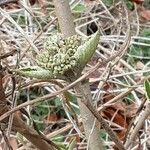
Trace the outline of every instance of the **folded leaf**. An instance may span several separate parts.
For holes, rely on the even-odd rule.
[[[14,72],[16,72],[18,74],[23,76],[36,78],[41,79],[50,79],[55,78],[57,77],[53,75],[51,71],[47,70],[37,66],[33,66],[31,67],[27,67],[14,70]]]
[[[83,69],[88,62],[91,58],[95,52],[99,42],[100,36],[100,34],[98,30],[96,33],[91,36],[89,40],[86,41],[83,45],[79,46],[76,53],[75,52],[75,57],[78,57],[79,60],[78,65],[79,65],[78,67],[80,70]]]
[[[146,95],[149,100],[150,100],[150,82],[147,80],[145,80],[144,84],[146,92]]]

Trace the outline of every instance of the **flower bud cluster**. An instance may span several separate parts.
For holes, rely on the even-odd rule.
[[[66,39],[64,39],[59,35],[55,35],[51,37],[49,37],[44,46],[45,51],[38,55],[37,60],[38,65],[45,69],[51,70],[52,71],[54,75],[59,75],[59,74],[63,75],[66,71],[71,69],[75,67],[77,65],[78,57],[77,59],[74,55],[78,48],[81,44],[81,39],[79,36],[75,35]]]

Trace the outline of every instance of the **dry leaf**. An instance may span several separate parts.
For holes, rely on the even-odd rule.
[[[142,16],[145,20],[150,21],[150,10],[143,10],[140,12],[141,18]]]
[[[44,119],[44,123],[48,125],[48,124],[53,123],[54,123],[59,120],[59,118],[57,114],[55,113],[52,113],[48,114],[48,116]]]
[[[144,66],[143,62],[139,61],[136,63],[136,69],[138,70],[142,70],[145,65]]]
[[[17,150],[18,149],[18,145],[17,141],[15,137],[11,136],[8,140],[9,140],[9,143],[12,148],[12,150]],[[4,148],[4,142],[5,144],[4,138],[1,142],[0,146],[0,150],[3,150]]]
[[[127,124],[125,114],[122,114],[121,111],[118,111],[116,114],[116,110],[110,107],[108,108],[107,108],[103,111],[105,118],[108,118],[106,119],[111,120],[113,117],[113,122],[119,125],[125,129],[117,131],[116,130],[118,137],[122,140],[123,140],[125,136],[126,130],[128,127],[128,122]]]
[[[44,15],[48,15],[47,7],[47,3],[46,0],[38,0],[38,2]]]
[[[144,1],[145,0],[131,0],[137,4],[142,4]]]

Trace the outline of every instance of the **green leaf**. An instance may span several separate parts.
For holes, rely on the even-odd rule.
[[[76,143],[77,145],[76,138],[75,138],[71,139],[71,140],[69,144],[68,150],[74,150],[72,149],[76,148]]]
[[[65,93],[64,91],[65,97],[66,97],[68,101],[75,102],[77,100],[76,96],[71,93],[67,91]]]
[[[81,4],[76,5],[73,9],[72,8],[73,13],[84,13],[86,9],[85,5]]]
[[[23,76],[36,78],[41,79],[50,79],[55,78],[57,77],[53,75],[51,71],[43,69],[43,68],[37,66],[33,66],[31,67],[27,67],[14,70],[14,72],[16,72],[18,74]]]
[[[78,48],[76,53],[75,54],[75,58],[76,56],[79,60],[78,65],[80,67],[78,67],[81,72],[81,68],[82,70],[91,58],[95,52],[99,42],[100,36],[100,34],[98,30],[97,32],[90,37],[91,38],[87,40],[83,45],[79,46],[79,48]]]
[[[144,84],[146,92],[147,97],[150,101],[150,82],[147,80],[145,80]]]
[[[102,0],[105,5],[109,7],[113,6],[114,0]]]

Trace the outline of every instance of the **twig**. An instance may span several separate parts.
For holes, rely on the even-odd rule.
[[[102,105],[102,106],[98,108],[98,111],[102,111],[103,110],[111,105],[112,105],[112,103],[118,102],[118,101],[127,95],[137,87],[133,87],[131,88],[130,88],[126,91],[123,92],[112,99],[106,103]]]
[[[3,128],[2,130],[0,126],[0,129],[4,138],[5,142],[10,150],[14,150],[13,149],[9,141],[9,139],[4,132]],[[4,145],[4,150],[5,150],[5,146]]]
[[[125,150],[125,149],[119,138],[117,136],[112,130],[107,123],[101,116],[92,106],[90,103],[84,103],[87,107],[93,114],[101,124],[101,125],[106,131],[109,135],[110,137],[115,143],[119,150]]]
[[[48,138],[52,138],[57,135],[61,134],[67,131],[73,127],[73,125],[71,124],[67,124],[66,126],[59,129],[53,132],[46,135]]]
[[[136,137],[136,136],[141,128],[144,122],[150,114],[150,105],[149,101],[146,105],[146,107],[143,113],[141,114],[140,119],[137,123],[131,134],[127,140],[125,144],[125,147],[127,150],[132,143]]]
[[[18,0],[0,0],[0,6],[1,6],[11,3],[18,2]]]
[[[5,17],[14,25],[15,25],[19,32],[24,36],[27,41],[33,48],[36,53],[40,52],[39,51],[38,49],[29,37],[30,36],[26,35],[26,33],[24,31],[17,23],[9,14],[10,13],[8,13],[1,8],[0,9],[1,14]]]
[[[48,24],[46,24],[40,32],[36,33],[37,35],[33,40],[32,42],[34,43],[42,34],[42,33],[47,31],[48,27],[55,21],[58,19],[56,18],[52,19],[51,22],[50,20]],[[22,53],[21,57],[20,55],[20,60],[21,60],[29,49],[30,49],[31,45],[31,43]]]
[[[3,59],[13,55],[17,52],[17,50],[13,50],[5,54],[1,55],[0,54],[0,59]]]

